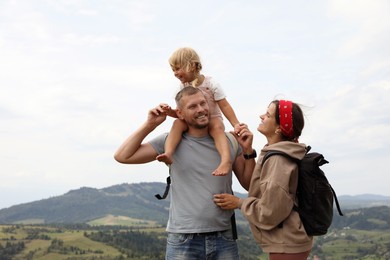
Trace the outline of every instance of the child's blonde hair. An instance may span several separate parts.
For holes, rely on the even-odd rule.
[[[197,75],[199,75],[202,68],[202,65],[198,54],[193,49],[188,47],[183,47],[185,48],[180,48],[175,51],[174,52],[169,59],[169,63],[172,68],[176,68],[177,67],[181,68],[187,72],[195,71],[193,72]],[[197,76],[193,82],[191,82],[191,85],[195,86],[198,80]]]

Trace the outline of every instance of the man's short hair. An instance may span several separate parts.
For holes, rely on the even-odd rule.
[[[189,86],[182,88],[176,95],[175,100],[178,107],[180,107],[180,102],[183,96],[188,96],[194,95],[202,91],[198,90],[200,89],[190,86]]]

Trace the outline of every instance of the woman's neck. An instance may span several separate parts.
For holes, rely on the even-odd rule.
[[[271,145],[277,143],[281,141],[283,141],[282,138],[281,139],[279,135],[272,135],[271,137],[267,137],[266,136],[268,145]]]

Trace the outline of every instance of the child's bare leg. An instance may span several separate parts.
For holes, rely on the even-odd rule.
[[[228,141],[228,140],[225,134],[225,130],[223,122],[220,118],[212,118],[210,121],[210,131],[209,129],[210,134],[213,138],[216,146],[216,148],[219,153],[221,157],[221,161],[218,167],[217,168],[212,174],[218,176],[222,176],[226,175],[230,171],[232,166],[232,162],[230,156],[230,147]]]
[[[176,119],[173,124],[170,132],[166,140],[164,149],[165,151],[164,153],[157,156],[156,160],[163,162],[167,164],[172,164],[173,162],[173,154],[177,146],[181,140],[182,134],[182,133],[188,129],[187,124],[183,121],[179,119]]]

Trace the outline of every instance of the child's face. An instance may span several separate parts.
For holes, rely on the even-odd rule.
[[[180,80],[183,84],[191,82],[195,79],[195,73],[192,71],[188,71],[184,68],[176,65],[177,66],[171,66],[173,73],[174,71],[174,76]]]

